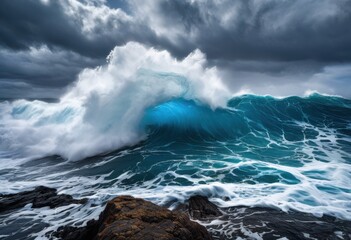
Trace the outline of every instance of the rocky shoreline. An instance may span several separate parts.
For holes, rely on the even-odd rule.
[[[53,233],[53,237],[66,240],[86,240],[105,239],[136,240],[143,239],[148,240],[157,239],[164,240],[168,239],[201,240],[208,240],[213,239],[204,226],[190,220],[186,213],[177,211],[171,211],[166,208],[159,206],[145,200],[128,196],[119,196],[109,201],[106,206],[104,211],[100,215],[99,219],[90,221],[86,227],[76,228],[68,226],[59,228],[57,232]]]
[[[192,196],[189,200],[172,211],[164,207],[156,205],[148,201],[130,196],[119,196],[107,202],[105,209],[100,215],[98,220],[91,220],[83,227],[65,226],[47,234],[48,239],[77,240],[118,239],[156,239],[160,240],[175,239],[185,240],[190,239],[288,239],[351,239],[351,222],[329,216],[317,217],[310,214],[293,211],[288,213],[275,209],[259,207],[247,207],[241,206],[225,208],[220,208],[203,196]],[[74,199],[71,195],[57,194],[56,189],[40,186],[31,191],[22,192],[16,194],[0,195],[0,214],[9,212],[15,209],[21,208],[28,204],[33,208],[49,207],[54,208],[71,204],[86,204],[88,199]]]
[[[71,196],[66,194],[58,194],[56,189],[43,186],[37,186],[34,190],[28,191],[12,194],[8,194],[6,195],[0,194],[0,214],[3,212],[23,207],[28,204],[32,204],[32,208],[38,208],[45,207],[56,208],[62,206],[73,204],[85,204],[87,201],[87,199],[75,199]]]

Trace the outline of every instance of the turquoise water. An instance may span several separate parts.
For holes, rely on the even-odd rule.
[[[195,194],[205,195],[221,206],[232,206],[239,205],[276,207],[284,210],[293,209],[312,213],[316,215],[328,214],[351,220],[351,100],[330,96],[313,94],[307,97],[274,98],[269,96],[243,95],[230,100],[225,108],[212,109],[206,105],[193,100],[174,99],[149,108],[144,113],[137,127],[144,135],[141,141],[129,147],[77,161],[71,161],[59,156],[59,152],[36,158],[25,158],[26,151],[7,150],[5,135],[2,135],[0,187],[2,193],[14,192],[42,185],[58,188],[60,192],[71,194],[76,197],[89,197],[88,206],[70,206],[57,211],[48,209],[41,211],[28,208],[19,210],[17,215],[1,216],[3,220],[19,229],[16,236],[21,236],[32,222],[37,222],[37,229],[33,236],[40,236],[60,225],[75,223],[79,225],[90,218],[97,217],[107,199],[120,194],[129,194],[148,199],[159,204],[164,204],[171,208]],[[38,114],[43,116],[32,123],[37,126],[48,125],[53,122],[59,122],[61,127],[72,120],[77,113],[75,108],[65,106],[51,115],[44,114],[40,106],[47,104],[35,102],[28,102],[19,104],[2,103],[2,111],[10,112],[11,117],[2,115],[3,127],[9,118],[16,119],[17,127],[21,128],[20,119],[31,119]],[[6,226],[0,226],[0,231],[6,235]],[[11,137],[9,131],[1,130],[7,137]],[[29,223],[22,219],[33,219]]]

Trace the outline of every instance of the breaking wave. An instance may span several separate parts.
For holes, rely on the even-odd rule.
[[[1,135],[1,143],[0,148],[4,155],[16,153],[23,157],[36,157],[57,154],[72,160],[77,160],[136,143],[145,138],[145,131],[141,128],[140,123],[146,109],[166,101],[177,98],[192,99],[207,104],[213,108],[220,106],[224,106],[230,95],[217,76],[216,68],[206,68],[206,58],[198,49],[181,61],[176,60],[166,51],[158,51],[152,48],[148,49],[138,43],[129,43],[122,47],[116,47],[107,58],[107,64],[96,69],[86,69],[80,74],[76,83],[57,103],[47,103],[39,101],[31,101],[19,100],[12,103],[1,103],[0,107],[1,119],[0,131]]]
[[[268,96],[246,95],[232,97],[217,75],[215,68],[206,68],[206,57],[199,51],[195,51],[182,61],[174,60],[168,52],[145,47],[135,42],[122,47],[116,47],[110,54],[106,65],[95,69],[86,69],[79,76],[74,86],[56,103],[20,100],[0,102],[0,193],[9,193],[29,189],[39,185],[46,185],[77,197],[89,197],[89,204],[82,206],[67,206],[58,211],[50,209],[39,210],[26,207],[15,214],[2,216],[1,220],[20,226],[18,232],[23,235],[35,222],[38,229],[33,236],[44,236],[46,232],[65,224],[82,224],[91,218],[98,216],[105,201],[115,195],[129,194],[172,207],[195,194],[205,195],[221,206],[267,206],[286,210],[293,209],[318,215],[327,214],[351,220],[350,166],[351,162],[351,100],[313,93],[305,97],[294,96],[283,98]],[[6,228],[0,227],[0,231],[7,232]]]

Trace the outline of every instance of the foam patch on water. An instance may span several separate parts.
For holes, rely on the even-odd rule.
[[[1,216],[1,220],[6,224],[0,227],[1,234],[14,239],[10,226],[15,226],[14,233],[45,239],[45,234],[65,224],[81,225],[91,218],[97,218],[107,200],[115,196],[128,194],[146,199],[172,208],[196,194],[207,196],[218,205],[224,207],[243,205],[248,206],[266,206],[286,211],[293,209],[321,216],[325,214],[351,220],[350,166],[351,162],[351,101],[334,96],[325,96],[314,93],[302,98],[294,96],[283,98],[268,96],[245,95],[233,97],[228,103],[229,95],[217,75],[215,68],[206,68],[206,60],[202,52],[196,51],[181,61],[175,60],[167,51],[159,51],[133,42],[112,51],[105,66],[94,69],[86,69],[80,74],[77,82],[58,103],[20,100],[0,103],[0,193],[12,193],[32,189],[39,185],[57,188],[60,193],[71,194],[74,198],[88,197],[88,205],[72,205],[56,209],[31,209],[29,205],[11,214]],[[261,238],[243,227],[240,231],[251,237]],[[136,147],[127,147],[122,151],[112,152],[121,147],[139,143]]]
[[[145,137],[144,129],[139,125],[146,109],[168,100],[181,97],[187,99],[193,99],[209,105],[214,108],[218,106],[225,106],[230,95],[218,77],[215,68],[206,68],[206,58],[198,49],[181,61],[177,61],[167,52],[145,47],[137,43],[128,43],[127,45],[115,48],[108,57],[106,65],[93,69],[86,69],[80,73],[77,81],[65,95],[61,98],[59,103],[46,103],[39,101],[31,101],[19,100],[12,103],[6,102],[0,103],[1,124],[0,129],[0,155],[9,154],[13,156],[33,158],[57,154],[69,159],[76,160],[136,143]]]

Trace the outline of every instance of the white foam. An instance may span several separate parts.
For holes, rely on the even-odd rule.
[[[206,68],[206,58],[198,49],[181,61],[176,60],[166,51],[161,51],[151,48],[147,48],[141,44],[130,42],[124,46],[116,47],[108,56],[106,65],[93,69],[86,69],[81,72],[75,84],[61,99],[59,103],[46,103],[38,101],[31,102],[23,100],[16,101],[12,103],[5,102],[0,104],[1,121],[0,130],[1,135],[0,150],[14,153],[18,151],[21,157],[27,157],[36,158],[40,156],[58,154],[68,159],[77,160],[103,152],[113,150],[120,147],[133,144],[141,140],[145,135],[139,124],[145,109],[171,99],[179,97],[200,101],[214,108],[218,106],[225,106],[230,96],[228,92],[217,75],[216,68]]]

